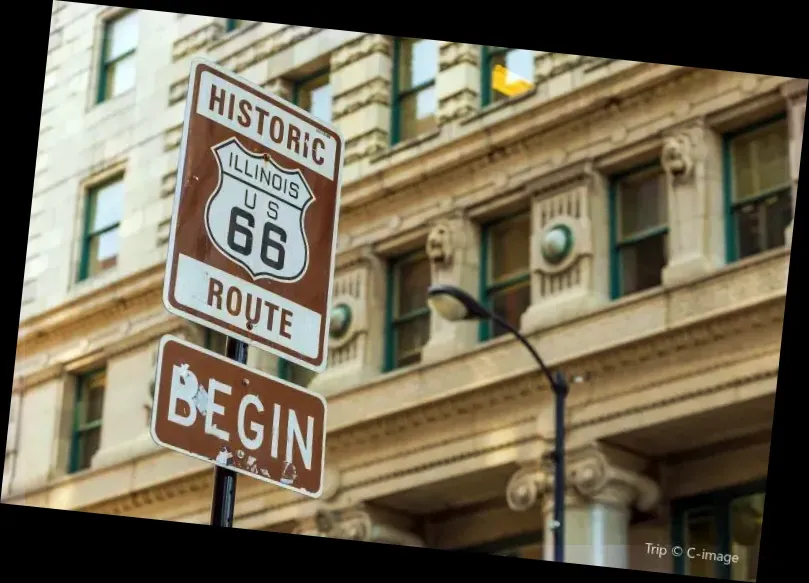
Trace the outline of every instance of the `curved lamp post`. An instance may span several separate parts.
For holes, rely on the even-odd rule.
[[[512,333],[528,350],[549,382],[554,394],[555,418],[555,441],[553,457],[555,464],[554,487],[554,518],[551,526],[554,534],[554,561],[564,563],[564,513],[565,471],[565,451],[564,447],[565,437],[565,401],[569,388],[564,375],[557,371],[552,376],[537,351],[518,330],[503,319],[486,308],[464,291],[454,286],[442,285],[435,285],[428,288],[428,303],[436,313],[448,321],[489,320],[495,322]]]

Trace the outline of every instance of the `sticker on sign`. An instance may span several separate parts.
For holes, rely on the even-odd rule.
[[[323,490],[326,439],[326,401],[322,396],[260,372],[168,334],[161,339],[158,355],[151,432],[153,440],[163,447],[317,499]]]
[[[169,243],[163,301],[170,313],[210,328],[320,373],[326,368],[329,313],[331,302],[342,174],[344,142],[336,128],[205,59],[192,62]]]

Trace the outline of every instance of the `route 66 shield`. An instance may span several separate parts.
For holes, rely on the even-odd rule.
[[[248,271],[253,280],[265,278],[286,282],[295,282],[305,274],[309,261],[309,246],[304,227],[305,213],[314,200],[312,191],[299,170],[288,170],[277,164],[269,154],[257,154],[249,151],[234,137],[211,147],[220,171],[218,184],[208,201],[205,211],[205,224],[211,241],[229,259]]]

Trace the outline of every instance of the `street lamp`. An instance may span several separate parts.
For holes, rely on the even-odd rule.
[[[553,458],[555,463],[554,480],[554,513],[552,527],[554,535],[554,561],[564,562],[565,445],[565,400],[569,389],[567,381],[562,373],[557,371],[552,376],[537,351],[518,330],[503,319],[486,308],[464,291],[456,287],[447,285],[433,285],[428,288],[428,303],[435,312],[448,321],[491,320],[508,330],[526,347],[548,380],[554,395],[555,419],[555,440]]]

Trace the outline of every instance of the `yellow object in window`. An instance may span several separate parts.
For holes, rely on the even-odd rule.
[[[533,87],[532,83],[520,77],[503,66],[498,64],[494,68],[492,72],[492,88],[497,91],[509,97],[521,94],[529,90]]]

